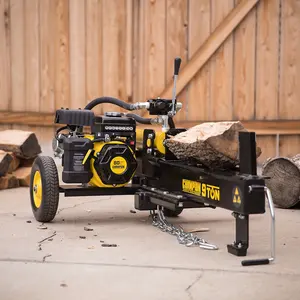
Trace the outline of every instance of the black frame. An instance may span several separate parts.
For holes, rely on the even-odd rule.
[[[249,214],[261,214],[265,213],[265,198],[264,189],[251,189],[252,185],[262,187],[266,185],[263,177],[257,176],[256,153],[256,136],[254,132],[239,132],[239,141],[240,165],[237,169],[228,171],[216,170],[208,170],[207,168],[191,165],[177,159],[167,150],[165,155],[160,155],[154,148],[155,131],[145,128],[144,133],[143,151],[138,155],[138,167],[136,175],[132,180],[132,184],[121,188],[100,188],[70,185],[64,185],[60,186],[60,193],[64,193],[66,197],[77,196],[128,195],[135,195],[135,208],[139,210],[152,210],[156,209],[158,205],[171,210],[182,208],[218,207],[232,211],[234,217],[236,226],[234,243],[227,245],[229,253],[239,256],[246,256],[249,245]],[[197,195],[187,193],[182,190],[182,180],[185,179],[219,187],[220,191],[220,200],[216,201]],[[233,202],[235,188],[238,188],[240,200],[239,204]],[[146,140],[149,138],[150,133],[152,137],[152,142],[147,146]],[[176,129],[176,133],[186,129]]]

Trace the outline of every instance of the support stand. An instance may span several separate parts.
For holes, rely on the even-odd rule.
[[[242,174],[257,175],[256,150],[256,136],[254,132],[239,132],[239,145],[240,173]],[[249,243],[249,215],[242,215],[234,212],[233,215],[235,218],[236,236],[235,240],[233,244],[227,245],[228,252],[234,255],[239,256],[246,256]]]
[[[234,217],[235,217],[236,229],[236,237],[234,243],[230,245],[227,245],[228,252],[234,255],[239,256],[246,256],[249,243],[249,216],[247,215],[242,215],[235,213],[233,213]]]

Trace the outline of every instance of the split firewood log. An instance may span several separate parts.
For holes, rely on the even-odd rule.
[[[20,167],[22,168],[18,168],[15,172],[14,170],[13,174],[17,179],[19,182],[19,186],[28,187],[30,186],[30,181],[31,169],[33,168],[29,167]]]
[[[3,176],[14,171],[18,168],[20,163],[20,159],[13,153],[11,152],[7,152],[0,150],[0,176]]]
[[[17,130],[7,130],[3,131],[0,131],[0,150],[2,150],[15,153],[17,157],[23,158],[27,159],[36,157],[37,155],[41,153],[41,148],[39,144],[36,136],[33,132]]]
[[[262,175],[271,178],[269,179],[265,178],[266,185],[271,191],[274,204],[282,208],[290,208],[294,206],[300,202],[300,154],[298,154],[292,158],[284,157],[270,158],[263,164],[262,171]]]
[[[0,177],[0,190],[7,189],[15,188],[19,187],[19,182],[17,178],[13,175],[11,174],[9,174],[3,177]]]
[[[238,136],[240,131],[247,131],[239,121],[235,121],[231,122],[208,122],[197,125],[166,140],[165,143],[168,148],[178,159],[189,160],[194,160],[210,168],[230,168],[236,166],[239,162],[239,143]],[[261,149],[258,146],[256,152],[258,158],[261,153]]]
[[[20,160],[20,164],[19,167],[31,167],[33,164],[36,158],[35,156],[34,158],[26,159],[21,158]]]
[[[19,167],[20,163],[20,158],[18,158],[16,154],[11,152],[9,152],[10,156],[11,154],[12,160],[9,166],[8,173],[12,173],[14,171]]]
[[[6,175],[8,173],[10,165],[13,159],[11,155],[8,153],[4,151],[0,150],[0,177]]]

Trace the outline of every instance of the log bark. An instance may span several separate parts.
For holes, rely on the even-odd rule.
[[[31,167],[33,164],[36,158],[35,156],[34,158],[26,159],[20,159],[20,165],[18,166],[23,167]]]
[[[267,186],[271,191],[274,204],[282,208],[289,208],[293,207],[300,202],[300,154],[298,154],[292,158],[284,157],[270,158],[263,164],[262,171],[262,175],[270,178],[265,180]]]
[[[239,145],[238,136],[240,131],[247,131],[239,121],[234,122],[207,122],[193,127],[166,140],[165,143],[168,148],[178,159],[189,160],[194,160],[210,168],[230,168],[236,166],[239,162]],[[257,158],[261,153],[261,149],[257,146]]]
[[[0,150],[0,177],[4,176],[8,173],[10,165],[13,159],[11,155],[8,153]]]
[[[19,182],[19,186],[28,187],[30,186],[30,179],[31,171],[31,167],[22,167],[13,172],[13,174],[17,179]]]
[[[9,189],[19,187],[19,182],[17,178],[13,175],[11,174],[9,174],[3,177],[0,177],[0,190],[7,189]]]
[[[36,136],[33,132],[17,130],[6,130],[0,132],[0,150],[3,150],[7,152],[11,152],[15,153],[17,157],[28,159],[36,157],[37,155],[41,153],[41,148],[39,144]]]

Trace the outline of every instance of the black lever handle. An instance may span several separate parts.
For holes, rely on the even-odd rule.
[[[180,57],[176,57],[178,58],[175,58],[174,63],[174,75],[178,75],[180,67],[181,62],[181,58]]]
[[[265,265],[270,263],[270,260],[266,258],[267,259],[258,259],[248,260],[244,260],[241,262],[242,266],[248,266],[261,265]]]

